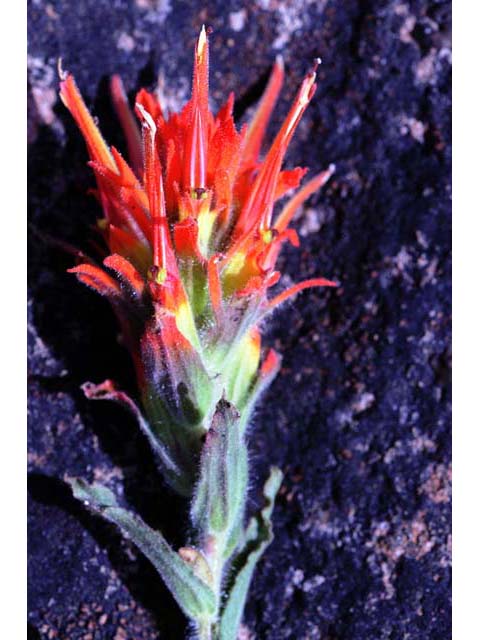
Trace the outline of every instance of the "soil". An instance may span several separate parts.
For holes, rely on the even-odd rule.
[[[253,471],[250,508],[258,507],[260,487],[270,464],[280,465],[286,476],[274,514],[275,539],[259,565],[249,597],[242,636],[251,640],[446,640],[450,635],[450,112],[450,4],[439,0],[282,0],[179,2],[168,0],[30,0],[29,5],[29,439],[29,639],[102,640],[174,639],[183,637],[186,622],[150,564],[110,526],[91,515],[73,500],[64,482],[65,476],[80,476],[106,483],[177,545],[181,545],[186,506],[162,484],[147,446],[128,414],[111,404],[87,402],[79,388],[83,382],[114,378],[123,388],[132,389],[132,370],[107,303],[64,272],[75,260],[50,238],[90,250],[91,227],[100,209],[88,192],[93,185],[82,138],[58,98],[57,59],[73,74],[109,142],[125,148],[108,98],[107,78],[119,72],[131,97],[139,86],[153,86],[160,76],[166,104],[176,110],[188,97],[194,41],[202,22],[211,26],[211,103],[217,108],[233,89],[238,119],[245,118],[263,89],[276,54],[284,55],[287,81],[269,133],[273,135],[313,57],[321,55],[318,90],[295,137],[286,164],[319,170],[334,162],[338,170],[326,188],[299,211],[296,222],[302,249],[287,248],[282,257],[283,285],[319,274],[340,281],[339,290],[309,290],[278,311],[266,329],[266,341],[283,354],[283,369],[262,402],[249,433]]]

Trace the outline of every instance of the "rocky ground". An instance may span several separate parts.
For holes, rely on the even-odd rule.
[[[29,200],[30,208],[29,393],[29,638],[73,640],[181,639],[184,619],[149,563],[113,530],[74,502],[62,481],[66,474],[101,480],[118,491],[177,545],[185,506],[163,487],[146,445],[129,416],[112,405],[85,401],[78,387],[83,381],[113,377],[125,387],[131,386],[131,365],[118,342],[114,319],[106,303],[64,273],[73,259],[46,240],[46,235],[86,248],[98,207],[87,191],[93,184],[82,139],[57,97],[57,58],[74,74],[108,140],[123,148],[106,89],[108,75],[120,72],[129,91],[161,81],[166,105],[175,110],[188,96],[194,40],[202,23],[211,24],[211,102],[217,107],[232,89],[237,97],[237,117],[244,117],[261,92],[276,54],[284,54],[287,81],[271,132],[276,129],[313,57],[320,55],[319,88],[290,150],[288,165],[309,165],[315,172],[334,161],[338,171],[325,190],[299,211],[297,225],[302,241],[301,251],[287,250],[283,257],[284,283],[318,274],[341,281],[340,289],[307,291],[274,317],[266,339],[284,355],[283,370],[264,399],[250,433],[254,479],[250,496],[253,509],[269,463],[278,464],[287,474],[275,513],[276,537],[258,569],[246,612],[244,638],[274,640],[446,640],[450,635],[450,62],[450,7],[443,0],[281,0],[181,2],[170,0],[29,0]]]

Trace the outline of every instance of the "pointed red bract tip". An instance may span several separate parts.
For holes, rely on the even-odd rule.
[[[64,80],[60,81],[60,96],[63,103],[69,110],[81,131],[85,139],[91,158],[107,167],[117,173],[117,168],[108,147],[86,106],[75,82],[73,76],[67,74]]]
[[[193,191],[206,188],[207,157],[209,112],[208,107],[208,66],[209,62],[208,41],[204,26],[202,29],[196,45],[194,59],[194,72],[192,90],[192,96],[189,109],[190,113],[190,120],[186,135],[183,185],[186,190]]]
[[[281,167],[286,151],[301,118],[315,91],[315,71],[311,70],[304,79],[294,102],[263,163],[253,186],[239,216],[233,235],[234,240],[240,243],[255,230],[264,230],[270,228],[275,192]],[[236,249],[236,242],[234,242],[234,249],[229,252],[230,256]]]

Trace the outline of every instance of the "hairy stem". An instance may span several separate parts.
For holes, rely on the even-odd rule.
[[[212,625],[210,621],[207,621],[199,623],[196,637],[200,640],[213,640],[212,629]]]
[[[212,588],[215,594],[217,605],[217,609],[215,615],[208,619],[197,622],[197,636],[198,640],[221,640],[218,621],[220,613],[222,594],[222,589],[225,567],[224,550],[225,552],[225,537],[220,534],[215,536],[210,536],[205,542],[203,546],[205,555],[208,561],[212,575],[213,581]]]

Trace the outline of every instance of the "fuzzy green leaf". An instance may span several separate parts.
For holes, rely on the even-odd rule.
[[[272,467],[264,488],[265,506],[250,522],[246,532],[245,545],[234,561],[233,572],[227,590],[228,595],[221,614],[219,640],[236,640],[250,583],[256,564],[263,553],[273,539],[271,516],[273,510],[275,497],[282,482],[283,475],[279,468]]]
[[[80,479],[69,480],[74,496],[85,503],[92,510],[118,526],[126,537],[132,540],[135,544],[154,565],[179,605],[187,616],[195,620],[200,620],[210,617],[215,611],[216,603],[214,594],[210,587],[195,574],[193,567],[171,548],[161,533],[152,529],[138,516],[119,506],[113,493],[107,488],[97,484],[89,485]]]
[[[218,534],[227,537],[243,516],[247,487],[247,452],[245,443],[239,429],[240,417],[234,406],[225,400],[220,400],[217,405],[202,451],[199,478],[191,510],[192,524],[199,533],[201,540],[205,540],[208,536]]]

